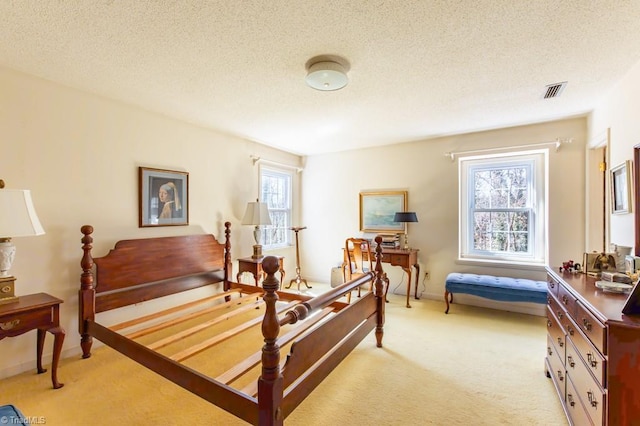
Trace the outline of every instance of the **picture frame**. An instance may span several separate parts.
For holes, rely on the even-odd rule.
[[[406,223],[393,222],[394,217],[396,212],[403,212],[407,210],[408,200],[408,191],[364,191],[359,193],[359,226],[361,232],[382,233],[406,233]]]
[[[188,196],[189,186],[189,172],[167,170],[143,167],[139,167],[139,227],[176,226],[189,225],[189,200]]]
[[[627,214],[631,212],[631,194],[632,190],[631,175],[631,162],[628,160],[610,170],[610,180],[612,211],[613,214]]]

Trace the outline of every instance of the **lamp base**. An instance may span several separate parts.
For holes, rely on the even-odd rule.
[[[15,277],[10,276],[8,277],[4,277],[0,278],[0,304],[10,303],[19,301],[19,298],[15,294]]]
[[[257,245],[253,245],[253,253],[252,258],[256,259],[258,258],[262,258],[263,256],[262,249],[262,245],[255,244]]]

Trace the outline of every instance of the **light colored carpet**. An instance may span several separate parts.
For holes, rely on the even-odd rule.
[[[449,315],[444,315],[444,302],[428,300],[412,301],[413,309],[404,308],[404,296],[389,295],[391,303],[387,304],[384,349],[376,348],[374,334],[370,334],[354,351],[296,410],[284,423],[291,425],[330,425],[338,423],[357,425],[562,425],[567,424],[552,383],[544,374],[544,359],[546,347],[546,318],[452,304]],[[107,347],[99,347],[90,359],[70,358],[61,360],[58,375],[65,386],[58,390],[52,390],[49,373],[38,375],[33,371],[2,380],[0,388],[0,404],[14,404],[27,416],[51,425],[240,425],[245,423],[195,396]],[[312,292],[322,292],[322,286],[315,283]]]

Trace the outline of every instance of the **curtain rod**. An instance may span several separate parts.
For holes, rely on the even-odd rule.
[[[303,171],[302,167],[295,166],[288,164],[278,162],[266,159],[252,155],[250,155],[250,157],[253,162],[254,167],[257,164],[262,163],[266,163],[282,167],[290,168],[296,170],[297,174]]]
[[[444,157],[449,157],[453,162],[456,155],[473,153],[477,153],[508,150],[527,148],[541,146],[551,145],[555,145],[556,153],[562,144],[566,144],[574,142],[572,138],[558,138],[554,141],[552,141],[537,143],[515,146],[501,147],[480,149],[463,151],[449,152],[444,153]]]

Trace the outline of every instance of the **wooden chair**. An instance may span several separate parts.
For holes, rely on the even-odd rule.
[[[345,245],[345,261],[344,276],[345,282],[351,280],[371,271],[374,271],[374,266],[375,256],[372,252],[369,240],[361,238],[353,238],[346,238]],[[385,302],[386,300],[386,292],[388,289],[389,280],[384,273],[383,278],[385,282]],[[350,303],[351,293],[347,294],[347,302]],[[358,289],[358,297],[362,296],[360,286]],[[373,280],[370,285],[369,291],[373,291]]]

